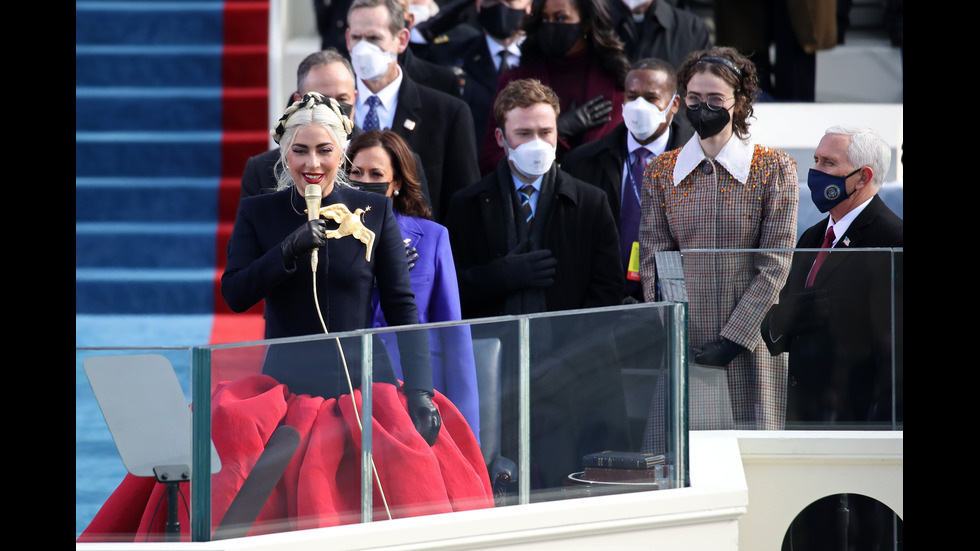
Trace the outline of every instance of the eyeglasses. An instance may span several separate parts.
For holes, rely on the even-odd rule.
[[[726,102],[734,97],[725,97],[717,95],[709,95],[705,101],[698,94],[690,93],[685,96],[685,102],[688,107],[693,109],[697,109],[703,101],[707,104],[708,108],[715,111],[723,109]]]

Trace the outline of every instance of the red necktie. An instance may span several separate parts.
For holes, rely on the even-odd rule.
[[[812,266],[806,282],[806,287],[811,286],[820,267],[830,252],[822,250],[817,255]],[[827,231],[823,242],[820,247],[823,249],[830,249],[833,245],[835,238],[833,227],[829,227]]]

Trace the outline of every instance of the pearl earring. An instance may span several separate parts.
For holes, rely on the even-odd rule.
[[[398,196],[399,194],[399,190],[397,189],[395,190],[394,190],[393,194],[394,196]]]

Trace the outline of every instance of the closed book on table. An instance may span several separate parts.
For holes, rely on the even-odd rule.
[[[586,467],[584,473],[585,480],[599,482],[635,482],[652,483],[656,482],[656,471],[653,469],[618,469],[602,467]]]
[[[665,464],[665,456],[662,454],[656,454],[637,452],[629,452],[607,450],[590,454],[583,456],[583,462],[585,467],[596,467],[616,469],[636,469],[640,470],[649,469],[653,469],[656,465]]]

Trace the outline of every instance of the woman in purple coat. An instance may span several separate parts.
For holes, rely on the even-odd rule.
[[[409,273],[416,303],[419,323],[457,321],[462,318],[456,273],[447,228],[431,220],[431,209],[422,194],[411,150],[405,141],[394,132],[373,130],[361,134],[351,142],[348,151],[350,162],[349,178],[353,187],[383,194],[392,199],[395,217],[407,247],[414,248]],[[471,334],[467,325],[434,329],[430,333],[433,387],[452,401],[470,424],[475,436],[479,439],[479,398]],[[375,292],[373,327],[388,327]],[[391,353],[396,376],[402,376],[397,353]],[[381,337],[392,351],[396,343],[393,334]]]

